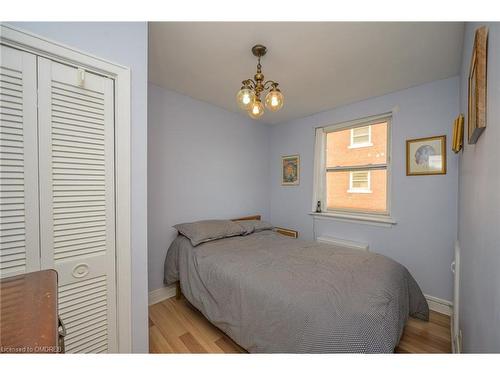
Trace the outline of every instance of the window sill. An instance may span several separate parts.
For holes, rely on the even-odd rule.
[[[350,193],[354,193],[367,194],[371,194],[372,192],[372,190],[362,189],[348,189],[347,192]]]
[[[370,142],[368,143],[350,144],[348,147],[348,149],[353,149],[369,147],[373,146],[373,143]]]
[[[377,215],[357,213],[330,212],[322,212],[320,213],[312,212],[308,214],[318,219],[335,220],[347,222],[353,222],[363,224],[382,226],[387,227],[391,227],[397,223],[392,217],[388,216]]]

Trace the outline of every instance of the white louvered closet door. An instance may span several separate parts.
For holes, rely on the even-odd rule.
[[[59,276],[59,313],[67,328],[66,351],[75,353],[117,352],[116,325],[114,185],[114,113],[113,80],[86,71],[82,80],[78,69],[38,57],[39,115],[41,250],[42,269],[55,268]]]
[[[37,121],[36,59],[34,55],[1,45],[0,54],[0,278],[40,270],[38,205]]]

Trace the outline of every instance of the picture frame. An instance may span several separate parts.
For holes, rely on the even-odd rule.
[[[484,26],[477,29],[475,34],[468,81],[468,144],[475,144],[484,130],[486,126],[487,74],[487,47],[488,29]]]
[[[281,186],[294,186],[299,185],[300,179],[300,155],[289,155],[287,156],[282,156],[282,177]]]
[[[464,122],[464,116],[461,114],[455,119],[453,129],[452,148],[453,153],[457,153],[462,149],[463,145]]]
[[[434,175],[446,174],[446,135],[438,136],[406,140],[406,175],[409,176]]]

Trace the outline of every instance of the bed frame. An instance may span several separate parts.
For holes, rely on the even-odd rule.
[[[231,219],[231,221],[239,221],[256,220],[261,220],[261,215],[254,215],[252,216],[248,216],[239,218]]]
[[[290,229],[279,227],[275,227],[276,232],[280,233],[280,234],[294,238],[298,238],[298,231],[297,231]],[[252,216],[250,216],[234,219],[230,219],[233,221],[256,220],[261,220],[261,215],[256,215]]]
[[[280,234],[294,238],[298,238],[298,231],[293,230],[285,228],[277,227],[275,227],[276,232],[280,233]],[[239,218],[231,219],[231,221],[238,221],[257,220],[261,221],[261,215],[251,215],[253,216],[248,216]],[[176,299],[181,299],[182,295],[181,287],[180,285],[180,281],[176,281]]]
[[[277,227],[275,227],[275,231],[283,235],[288,236],[294,238],[298,238],[298,231],[293,230],[285,228]]]

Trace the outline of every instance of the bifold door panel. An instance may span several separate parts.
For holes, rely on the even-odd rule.
[[[6,277],[33,271],[40,270],[39,233],[37,137],[37,99],[36,56],[0,45],[0,187],[0,277]]]

